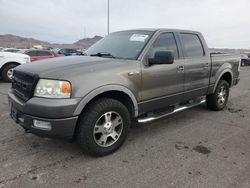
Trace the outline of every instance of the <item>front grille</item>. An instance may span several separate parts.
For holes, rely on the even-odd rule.
[[[17,71],[14,71],[14,73],[12,81],[12,88],[14,92],[15,95],[22,100],[25,101],[29,100],[33,95],[34,88],[37,80],[37,77],[29,74]]]

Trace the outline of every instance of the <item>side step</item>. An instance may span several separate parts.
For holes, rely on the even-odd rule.
[[[157,116],[157,114],[154,115],[149,117],[138,118],[138,123],[146,123],[162,118],[173,114],[187,109],[197,106],[206,102],[206,100],[201,100],[201,101],[193,103],[188,104],[181,106],[178,107],[173,110],[173,111],[163,114]]]

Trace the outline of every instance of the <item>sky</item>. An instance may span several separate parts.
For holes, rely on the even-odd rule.
[[[128,29],[145,28],[165,28],[188,29],[202,32],[210,48],[245,48],[250,49],[250,0],[110,0],[110,32]],[[12,34],[26,37],[30,37],[50,42],[61,43],[72,43],[85,37],[92,37],[96,35],[107,36],[107,0],[0,0],[0,34]]]

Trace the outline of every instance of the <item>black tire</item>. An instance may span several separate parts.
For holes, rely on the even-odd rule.
[[[76,134],[78,143],[85,153],[94,156],[103,156],[112,153],[118,149],[124,142],[128,134],[131,122],[130,114],[128,110],[125,105],[118,101],[114,99],[108,98],[100,98],[91,103],[83,113],[80,118],[78,125]],[[105,113],[109,113],[110,111],[119,114],[122,120],[122,130],[119,137],[112,145],[103,147],[98,144],[95,137],[94,128],[96,128],[96,124]]]
[[[5,65],[2,71],[2,76],[3,80],[7,82],[11,82],[11,79],[8,75],[9,70],[10,70],[16,67],[18,65],[14,64],[7,64],[9,65]]]
[[[220,80],[216,88],[215,93],[211,94],[206,96],[206,102],[207,106],[209,109],[217,111],[222,110],[224,109],[227,103],[229,96],[229,84],[228,82],[224,80]],[[225,88],[225,93],[224,100],[221,99],[220,97],[221,89],[224,88]],[[225,102],[222,102],[223,100]]]

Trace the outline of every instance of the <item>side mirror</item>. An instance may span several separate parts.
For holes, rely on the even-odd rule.
[[[174,56],[173,52],[169,51],[156,51],[154,57],[155,58],[149,58],[148,61],[149,67],[150,65],[159,64],[173,64],[174,60]]]

